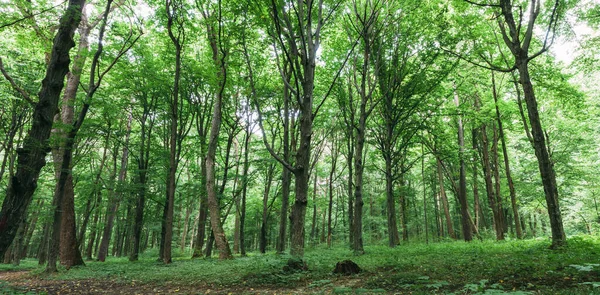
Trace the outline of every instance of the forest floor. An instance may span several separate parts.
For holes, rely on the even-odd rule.
[[[567,246],[559,250],[549,250],[550,241],[546,239],[496,242],[486,241],[474,241],[470,243],[446,241],[426,244],[422,243],[408,243],[392,249],[382,246],[368,246],[364,255],[356,256],[348,249],[341,247],[330,249],[319,247],[307,249],[305,257],[309,270],[296,272],[283,271],[289,256],[270,253],[263,255],[252,253],[248,256],[226,261],[214,259],[190,259],[188,253],[179,253],[172,264],[166,265],[156,261],[157,252],[148,250],[138,262],[131,263],[125,258],[110,258],[105,262],[88,261],[86,266],[61,271],[57,274],[46,275],[35,260],[25,259],[20,266],[0,265],[0,294],[600,294],[600,237],[578,236],[569,239]],[[331,273],[336,263],[347,259],[353,260],[362,268],[362,272],[356,275],[344,276]]]

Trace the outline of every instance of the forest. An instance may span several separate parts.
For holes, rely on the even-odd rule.
[[[0,0],[0,201],[0,293],[67,294],[199,293],[334,293],[467,294],[486,293],[527,294],[587,294],[600,290],[600,213],[598,206],[600,163],[600,2],[590,0],[113,0]],[[339,261],[343,275],[330,273]]]

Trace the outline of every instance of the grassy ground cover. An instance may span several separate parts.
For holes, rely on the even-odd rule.
[[[169,293],[192,294],[346,294],[489,294],[600,294],[600,238],[587,236],[569,238],[568,246],[560,250],[549,250],[550,241],[545,239],[506,242],[476,241],[469,243],[448,241],[439,243],[402,245],[392,249],[382,246],[366,247],[366,255],[356,256],[347,248],[326,249],[318,247],[307,251],[305,259],[310,271],[296,272],[287,272],[283,270],[290,256],[269,253],[265,255],[255,254],[228,261],[220,261],[216,259],[189,259],[188,253],[179,253],[173,264],[165,265],[156,261],[156,254],[151,251],[144,254],[139,262],[131,263],[125,258],[109,258],[105,263],[89,261],[86,266],[60,272],[54,275],[45,275],[35,260],[25,260],[19,267],[0,264],[0,294],[42,293],[55,294],[164,294]],[[334,275],[332,271],[337,261],[352,259],[364,270],[360,274],[348,276]]]

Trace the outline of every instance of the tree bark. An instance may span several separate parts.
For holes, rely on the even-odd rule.
[[[514,221],[515,221],[516,235],[518,239],[522,239],[523,235],[521,226],[520,215],[518,209],[516,198],[516,194],[512,177],[509,162],[508,154],[505,140],[505,136],[500,112],[498,102],[494,72],[492,73],[493,96],[495,104],[496,116],[498,127],[500,140],[502,145],[502,148],[505,170],[510,195]]]
[[[226,55],[224,48],[220,47],[218,40],[221,36],[221,24],[219,23],[218,32],[216,32],[214,27],[210,22],[207,26],[207,31],[208,37],[212,51],[212,59],[218,69],[217,76],[217,91],[213,111],[208,146],[206,161],[207,179],[208,204],[212,229],[217,247],[219,251],[219,259],[232,259],[231,250],[222,226],[220,214],[220,207],[217,197],[215,173],[215,161],[219,135],[222,119],[222,114],[223,94],[227,79],[227,74],[225,61]],[[205,16],[206,20],[209,17]],[[221,5],[219,0],[219,6]]]
[[[451,217],[449,209],[449,205],[444,186],[442,168],[441,161],[437,158],[437,170],[440,193],[440,197],[442,202],[445,217],[446,221],[446,226],[448,233],[449,237],[453,239],[457,239],[454,231]]]
[[[472,240],[472,236],[471,225],[469,218],[469,214],[467,198],[466,191],[466,174],[465,163],[464,156],[465,158],[464,139],[464,129],[462,119],[463,118],[459,115],[457,120],[458,128],[459,157],[460,165],[459,186],[458,197],[461,207],[461,216],[463,235],[464,240],[468,242]],[[460,106],[460,101],[456,89],[454,91],[454,101],[457,108]]]
[[[108,249],[112,232],[113,225],[117,210],[121,201],[123,192],[121,191],[119,187],[125,184],[129,157],[129,143],[131,131],[132,115],[130,111],[128,119],[124,144],[122,151],[119,173],[116,185],[114,185],[111,199],[107,208],[107,221],[105,225],[98,255],[98,261],[104,262],[108,253]],[[116,186],[116,192],[114,191]]]
[[[45,157],[49,150],[47,141],[50,135],[54,116],[57,110],[59,96],[64,86],[64,78],[68,71],[70,62],[69,51],[75,46],[73,35],[81,19],[84,0],[69,0],[67,8],[60,21],[58,32],[54,39],[52,50],[45,77],[42,82],[42,87],[39,93],[39,100],[34,109],[33,115],[32,126],[24,140],[22,148],[17,151],[18,155],[16,174],[12,177],[0,213],[0,256],[4,255],[14,238],[19,225],[25,216],[32,197],[36,189],[40,171],[45,164]]]
[[[531,135],[544,190],[546,202],[552,233],[552,248],[558,248],[566,244],[566,236],[564,231],[560,206],[554,165],[549,153],[538,110],[537,102],[529,71],[529,61],[548,50],[546,39],[541,50],[529,57],[529,47],[533,38],[534,25],[540,10],[541,2],[537,0],[531,1],[529,18],[525,34],[521,37],[521,24],[516,24],[513,13],[514,6],[511,0],[500,0],[499,4],[503,18],[498,20],[504,42],[510,50],[515,59],[515,66],[519,74],[519,78],[526,104],[531,130]],[[551,24],[558,21],[558,10],[559,0],[553,4],[550,20]],[[554,33],[555,25],[547,28],[547,36]]]

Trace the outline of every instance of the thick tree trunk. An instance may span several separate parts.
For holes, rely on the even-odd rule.
[[[311,70],[305,73],[305,75],[312,75],[312,77],[305,77],[305,81],[311,81],[304,84],[304,105],[302,105],[300,116],[300,147],[296,153],[296,170],[294,171],[295,179],[295,201],[292,207],[291,222],[292,222],[291,233],[291,246],[290,255],[297,257],[303,257],[304,253],[305,227],[304,226],[306,213],[307,201],[309,186],[309,173],[313,117],[312,112],[312,101],[313,97],[312,93],[314,84],[314,65]]]
[[[64,78],[68,71],[70,62],[69,51],[74,47],[73,34],[80,21],[85,0],[69,0],[67,9],[61,18],[59,28],[54,40],[50,59],[39,95],[39,100],[34,109],[31,128],[23,142],[23,147],[17,151],[18,155],[17,171],[10,181],[0,214],[0,257],[4,254],[14,239],[18,226],[25,216],[32,197],[36,189],[40,171],[45,164],[45,157],[49,150],[47,141],[50,135],[54,116],[57,110],[59,96],[64,86]]]
[[[354,238],[352,246],[353,251],[358,254],[363,254],[364,252],[362,229],[362,214],[364,202],[363,199],[363,171],[364,173],[363,157],[365,141],[366,122],[368,115],[366,109],[367,98],[363,97],[361,101],[359,122],[356,131],[356,139],[354,155],[354,207]]]

